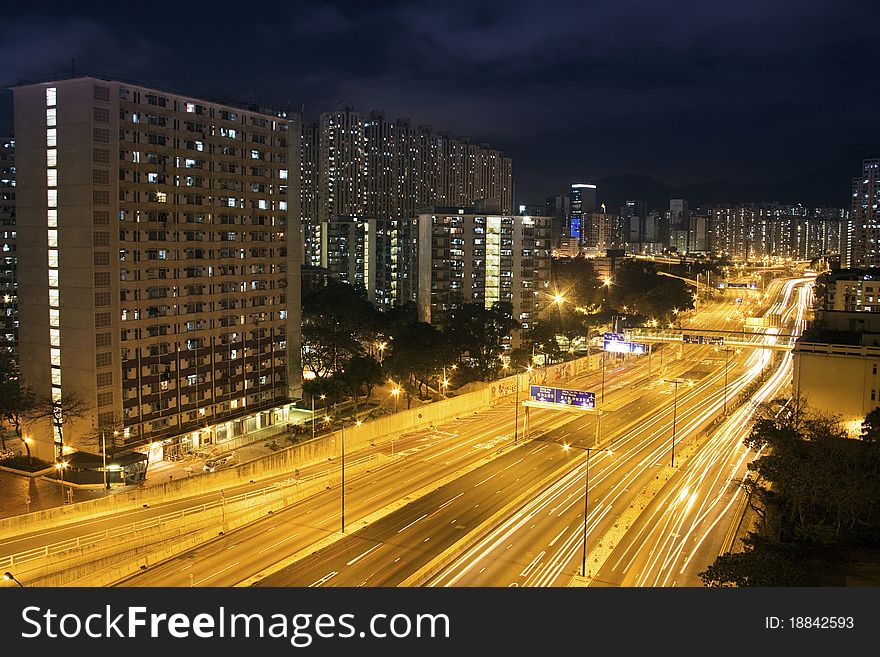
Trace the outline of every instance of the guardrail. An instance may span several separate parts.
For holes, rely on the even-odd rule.
[[[118,527],[111,528],[34,548],[10,555],[0,556],[0,568],[17,566],[27,562],[45,558],[71,550],[95,546],[105,541],[114,540],[152,528],[158,527],[165,523],[195,515],[226,505],[266,496],[281,489],[320,479],[333,474],[329,469],[302,477],[290,477],[262,488],[226,497],[220,491],[220,499],[160,515],[153,518],[137,521]],[[373,454],[355,459],[346,464],[350,467],[376,459],[377,455]]]

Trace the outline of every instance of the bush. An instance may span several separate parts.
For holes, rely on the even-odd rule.
[[[33,457],[29,460],[26,455],[19,455],[0,461],[0,465],[10,468],[30,472],[36,472],[47,468],[52,467],[52,463]]]

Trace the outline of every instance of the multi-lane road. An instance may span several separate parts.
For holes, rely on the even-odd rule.
[[[631,504],[641,504],[638,494],[656,477],[663,477],[661,493],[648,505],[616,547],[595,579],[613,585],[698,584],[696,573],[711,562],[725,533],[724,518],[731,522],[734,493],[733,478],[741,475],[749,456],[740,447],[754,404],[747,404],[711,435],[710,440],[682,466],[672,470],[668,441],[671,434],[662,417],[654,418],[643,430],[617,443],[612,452],[594,451],[590,463],[590,506],[587,521],[588,579],[595,574],[594,554],[603,552],[601,543]],[[583,568],[585,453],[572,454],[579,461],[578,477],[561,480],[524,505],[431,580],[433,586],[497,585],[516,586],[566,585]],[[711,386],[692,395],[691,402],[679,400],[678,437],[694,436],[702,426],[722,409],[724,394]],[[772,352],[766,349],[745,350],[735,358],[746,367],[727,387],[731,399],[752,381],[758,379]],[[778,300],[767,312],[775,312],[807,307],[809,288],[801,282],[790,281],[773,287]],[[766,381],[754,399],[758,402],[778,393],[790,379],[790,354],[786,354],[780,366]],[[677,568],[685,568],[688,578],[669,575]],[[687,516],[695,526],[685,526],[681,516]],[[795,327],[800,325],[801,316],[795,317]],[[650,578],[648,572],[661,573]]]
[[[342,492],[338,484],[306,500],[141,573],[121,584],[125,586],[230,586],[255,577],[263,585],[320,585],[387,586],[399,584],[529,490],[517,511],[504,517],[477,546],[442,572],[434,585],[560,585],[576,572],[582,545],[583,451],[564,451],[561,445],[596,446],[596,414],[569,415],[532,408],[528,432],[541,438],[513,444],[514,416],[512,397],[491,409],[394,440],[394,457],[384,466],[345,482],[345,520],[350,533],[340,534]],[[723,396],[731,399],[755,377],[770,356],[768,350],[745,350],[729,359],[725,392],[724,357],[705,346],[665,347],[651,359],[610,360],[605,373],[605,396],[598,444],[613,451],[594,451],[591,466],[589,535],[599,536],[638,490],[665,467],[669,459],[672,416],[676,415],[676,440],[685,441],[719,413]],[[1,540],[0,556],[215,500],[219,494],[211,493]],[[691,326],[722,330],[740,327],[734,303],[710,303],[694,315]],[[565,385],[598,392],[602,375],[596,368]],[[777,283],[767,293],[778,297],[779,311],[791,312],[790,287]],[[338,468],[338,462],[303,468],[302,478]],[[677,377],[693,383],[680,387],[673,411],[672,386],[662,381]],[[270,479],[227,489],[226,496],[266,486]],[[352,460],[376,452],[391,455],[387,444],[349,455]],[[357,522],[372,515],[373,522],[359,530]],[[282,568],[295,555],[301,558]]]

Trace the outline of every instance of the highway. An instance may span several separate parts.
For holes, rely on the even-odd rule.
[[[337,487],[300,505],[220,539],[126,581],[124,585],[176,586],[191,583],[198,585],[224,586],[235,584],[339,530],[340,491]],[[438,480],[453,467],[481,458],[487,451],[512,442],[513,409],[505,404],[468,420],[438,428],[449,433],[442,445],[421,444],[403,451],[408,459],[346,485],[346,521],[347,525],[432,480]],[[484,478],[498,485],[491,492],[502,502],[507,496],[497,493],[502,483],[510,482],[517,488],[539,477],[559,462],[559,456],[540,453],[522,455],[532,449],[526,444],[417,501],[411,503],[362,530],[349,535],[320,553],[319,562],[330,554],[344,555],[343,564],[357,557],[385,537],[398,549],[408,537],[432,511],[432,503],[439,507],[456,498],[445,510],[458,512],[463,490],[471,491]],[[606,397],[614,402],[621,417],[651,413],[650,401],[643,396],[639,383],[645,383],[649,368],[655,377],[660,365],[631,357],[627,366],[606,368]],[[450,519],[451,537],[459,538],[470,526],[488,515],[487,502],[473,501],[474,512]],[[570,420],[550,434],[561,440],[573,432],[595,431],[595,418],[591,416]],[[561,421],[557,413],[532,410],[529,432],[538,431],[541,425]],[[572,384],[598,390],[600,375],[596,370]],[[726,306],[715,308],[711,313],[718,324],[724,324],[729,311]],[[308,585],[328,574],[332,568],[309,580],[310,575],[296,578],[296,585]],[[353,563],[371,563],[370,556],[381,561],[388,546]],[[679,365],[670,353],[665,368],[691,368],[691,364]],[[423,553],[428,559],[443,542],[439,538]],[[284,571],[288,574],[299,569],[307,569],[308,558]],[[274,585],[287,575],[278,574],[263,580]],[[420,552],[413,550],[412,558],[417,562]],[[191,570],[198,564],[198,576]],[[408,574],[401,565],[401,576]],[[419,545],[428,542],[421,536]]]
[[[360,519],[390,503],[403,499],[412,492],[444,478],[513,442],[513,413],[512,398],[491,409],[394,442],[394,451],[399,460],[346,484],[346,526],[352,526]],[[189,563],[198,563],[200,572],[217,573],[209,579],[194,576],[191,582],[219,586],[231,585],[339,531],[341,524],[341,493],[337,486],[280,513],[203,546],[179,558],[154,568],[126,581],[123,585],[189,585],[192,569],[183,569]],[[645,374],[646,364],[632,359],[632,368],[606,367],[606,394],[610,395]],[[534,435],[561,419],[550,411],[532,411],[529,424],[529,434]],[[577,386],[599,386],[600,373],[596,370],[565,384]],[[242,564],[247,564],[247,568],[230,568],[230,553]],[[592,417],[580,420],[594,427]],[[390,449],[386,446],[381,449],[387,455]],[[266,532],[275,532],[271,541]],[[227,551],[235,546],[234,554]]]
[[[563,456],[558,446],[549,449],[546,440],[562,441],[571,435],[583,433],[595,434],[595,418],[591,416],[574,419],[543,437],[540,443],[527,444],[506,454],[499,460],[450,483],[370,526],[266,578],[260,585],[273,586],[304,586],[322,584],[345,586],[388,586],[397,584],[501,507],[517,493],[558,465]],[[656,413],[656,397],[663,393],[645,394],[645,387],[656,379],[658,367],[654,367],[652,375],[646,376],[650,365],[643,359],[631,369],[628,385],[613,393],[607,391],[608,401],[603,428],[603,440],[610,441],[626,432],[635,430]],[[666,372],[677,375],[703,367],[702,358],[689,363],[667,359]],[[725,306],[713,309],[716,323],[724,324],[729,311]],[[688,393],[694,397],[700,394],[701,387],[697,386]],[[481,489],[484,483],[490,481],[492,487]],[[672,416],[670,407],[662,417]]]
[[[751,428],[759,404],[786,394],[791,382],[792,354],[786,353],[780,366],[762,385],[751,402],[739,408],[715,433],[710,440],[652,500],[596,575],[592,586],[701,586],[698,574],[713,562],[717,555],[728,550],[738,527],[745,495],[736,483],[748,475],[747,464],[757,456],[741,443]],[[786,293],[797,294],[797,303],[785,303],[783,309],[792,324],[792,333],[799,334],[803,331],[803,312],[812,305],[811,286],[804,284],[787,286]]]
[[[568,456],[576,466],[577,477],[563,480],[543,491],[508,517],[431,581],[431,586],[552,586],[565,585],[580,571],[583,551],[584,450],[570,450]],[[597,538],[605,534],[651,480],[669,475],[671,430],[668,414],[662,411],[640,431],[614,443],[612,452],[594,450],[590,465],[590,505],[587,526],[589,552],[593,552]],[[687,396],[682,392],[690,389],[684,387],[679,391],[677,436],[682,440],[694,434],[722,409],[724,394],[717,384],[719,374],[717,369],[703,380],[708,384]],[[769,350],[746,350],[731,358],[731,372],[746,370],[730,377],[727,394],[731,400],[753,380],[758,377],[769,356]],[[768,291],[783,303],[790,299],[793,282],[775,285]],[[590,446],[588,436],[581,435],[582,447]]]

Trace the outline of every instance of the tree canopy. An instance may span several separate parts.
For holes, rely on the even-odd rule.
[[[806,579],[815,584],[822,565],[839,558],[842,549],[857,546],[880,547],[880,443],[868,435],[864,440],[849,439],[838,417],[805,412],[801,403],[784,407],[778,404],[766,406],[744,442],[750,449],[761,450],[761,456],[748,465],[752,474],[747,487],[753,504],[759,511],[759,525],[746,542],[746,551],[720,559],[700,575],[708,585],[775,585],[758,569],[766,567],[788,585]],[[820,566],[805,569],[792,565],[815,559]],[[870,428],[876,420],[876,415],[865,424]]]

